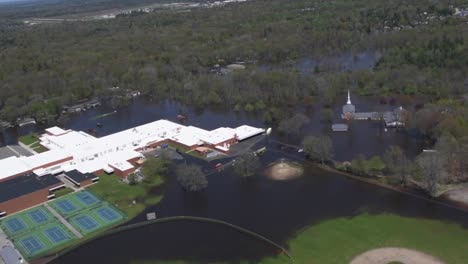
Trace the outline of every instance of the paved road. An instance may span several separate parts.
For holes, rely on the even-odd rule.
[[[11,242],[7,237],[7,235],[2,231],[4,230],[0,229],[0,264],[15,264],[26,263],[20,253],[16,250]]]
[[[52,208],[46,203],[44,205],[54,216],[58,218],[60,222],[61,222],[74,234],[79,238],[82,238],[83,236],[67,221],[59,214]]]

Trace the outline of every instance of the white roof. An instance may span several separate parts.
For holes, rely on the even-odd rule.
[[[72,157],[72,155],[64,151],[60,150],[50,150],[45,152],[34,155],[27,157],[23,157],[23,162],[27,164],[30,168],[35,169],[39,168],[42,166],[61,160]]]
[[[208,135],[209,131],[195,127],[191,126],[187,126],[189,127],[184,127],[180,129],[178,133],[170,138],[184,145],[188,146],[201,145],[203,142],[199,139],[201,138]]]
[[[121,171],[125,171],[134,168],[134,166],[130,163],[126,161],[118,161],[120,162],[111,163],[110,165],[115,168]]]
[[[30,167],[25,163],[24,163],[22,159],[24,157],[18,157],[14,156],[4,159],[0,160],[0,180],[15,175],[26,172],[26,171],[30,170]]]
[[[252,127],[247,125],[244,125],[237,127],[235,130],[236,135],[238,140],[243,140],[250,137],[263,133],[265,130],[260,128]]]
[[[235,133],[236,133],[234,129],[225,127],[221,127],[221,128],[216,129],[209,132],[209,134],[202,137],[201,136],[201,140],[210,144],[216,145],[231,139],[235,138]]]
[[[134,167],[127,161],[142,156],[136,150],[146,147],[149,143],[162,141],[166,139],[170,139],[186,146],[202,145],[204,141],[209,144],[217,145],[231,139],[236,138],[240,140],[263,132],[265,130],[248,126],[241,126],[235,129],[223,127],[210,131],[192,126],[185,126],[166,120],[160,120],[106,136],[101,138],[97,138],[86,133],[53,127],[45,130],[49,133],[41,136],[41,144],[47,147],[49,151],[28,157],[13,157],[0,160],[0,179],[23,173],[30,170],[36,170],[38,174],[43,174],[61,170],[69,171],[75,169],[83,173],[94,172],[103,169],[111,171],[109,165],[121,170],[127,170]],[[72,156],[72,160],[50,166],[49,164],[68,158]],[[225,145],[222,149],[227,151],[229,146]],[[45,170],[37,170],[42,167]]]
[[[40,139],[42,144],[49,149],[74,149],[96,142],[96,138],[86,133],[82,132],[70,131],[70,132],[56,136],[47,135],[43,135]]]
[[[68,131],[63,129],[56,126],[53,127],[45,129],[45,131],[53,135],[59,135],[67,133]]]

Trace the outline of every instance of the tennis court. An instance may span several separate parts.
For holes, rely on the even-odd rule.
[[[20,218],[12,218],[14,219],[9,219],[5,221],[5,225],[8,227],[11,232],[15,233],[19,232],[24,229],[26,229],[26,225],[22,222]]]
[[[65,240],[69,238],[69,237],[63,230],[60,226],[54,226],[54,227],[47,229],[44,232],[52,242],[56,243],[60,243],[60,242]]]
[[[84,204],[88,206],[96,204],[100,202],[100,200],[95,197],[95,196],[88,192],[80,192],[76,194],[76,197]]]
[[[29,212],[28,211],[29,216],[33,219],[34,222],[38,224],[46,222],[50,219],[49,218],[45,212],[41,209],[35,209]]]
[[[0,221],[0,226],[5,232],[9,237],[14,237],[31,231],[31,230],[49,222],[56,220],[54,216],[43,206],[39,206],[34,208],[6,217]]]
[[[76,238],[61,222],[56,221],[54,222],[50,222],[39,227],[33,230],[28,233],[15,238],[14,243],[17,249],[26,257],[30,258],[49,252],[58,247],[75,239]]]
[[[36,236],[32,235],[20,240],[20,243],[23,248],[27,251],[28,255],[32,255],[44,248],[44,245],[38,240]]]
[[[100,206],[98,205],[104,202],[102,201],[88,191],[82,191],[80,192],[72,193],[59,198],[49,203],[58,213],[64,217],[70,217],[75,215],[83,211],[95,206]]]
[[[116,219],[120,217],[121,219],[121,215],[111,208],[109,207],[105,207],[103,208],[99,208],[97,211],[98,214],[103,218],[109,222],[113,222]]]

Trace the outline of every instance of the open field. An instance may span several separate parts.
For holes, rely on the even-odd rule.
[[[29,146],[30,145],[39,141],[37,134],[32,134],[28,135],[22,136],[18,138],[18,141],[24,144]]]
[[[130,219],[134,217],[144,210],[147,206],[156,204],[162,199],[162,195],[156,194],[148,194],[147,190],[143,184],[129,185],[123,182],[121,182],[119,177],[115,175],[105,175],[100,177],[100,181],[87,189],[90,190],[100,197],[124,212]],[[163,183],[162,177],[160,184]]]
[[[352,218],[340,218],[331,220],[306,228],[288,243],[290,252],[295,259],[296,263],[348,263],[356,256],[371,249],[382,247],[401,247],[413,249],[430,254],[448,263],[465,263],[468,258],[468,230],[464,229],[458,225],[431,220],[400,217],[395,215],[371,215],[365,214]],[[260,262],[265,264],[278,263],[284,263],[284,259],[268,258]]]

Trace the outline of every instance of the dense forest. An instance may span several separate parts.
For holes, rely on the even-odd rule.
[[[286,117],[290,106],[300,104],[331,103],[349,88],[362,95],[424,97],[428,99],[424,108],[415,110],[408,118],[411,125],[434,137],[440,136],[442,126],[458,138],[468,135],[466,96],[468,92],[468,18],[454,15],[454,7],[468,7],[468,1],[440,1],[418,0],[414,1],[322,0],[254,0],[217,8],[193,9],[189,12],[168,11],[121,16],[112,20],[29,26],[19,25],[13,21],[0,25],[0,119],[14,121],[17,117],[32,116],[40,121],[55,119],[60,114],[62,106],[87,98],[105,97],[111,86],[140,91],[156,99],[172,99],[197,106],[228,105],[237,110],[256,111],[264,115],[267,122],[277,122]],[[300,59],[306,57],[322,58],[339,54],[355,54],[366,50],[379,51],[382,55],[373,68],[348,71],[332,68],[316,68],[306,74],[295,67]],[[245,62],[246,69],[220,74],[212,70],[236,62]]]

